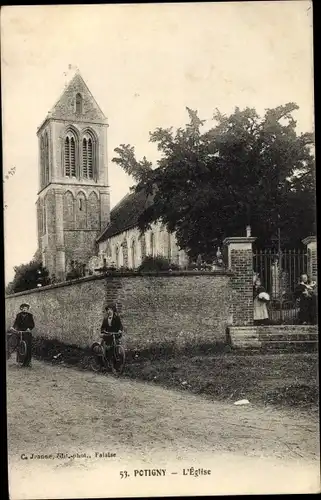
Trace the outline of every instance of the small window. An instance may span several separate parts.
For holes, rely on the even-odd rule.
[[[80,93],[77,93],[76,96],[76,114],[82,114],[83,100],[83,99]]]
[[[80,197],[79,202],[79,210],[82,211],[83,207],[83,201]]]

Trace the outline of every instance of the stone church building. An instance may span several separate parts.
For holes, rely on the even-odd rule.
[[[100,265],[111,261],[117,268],[137,268],[141,263],[145,255],[162,255],[174,263],[183,266],[187,263],[186,253],[178,248],[175,235],[169,233],[159,224],[154,224],[151,229],[141,236],[137,227],[138,218],[148,200],[145,193],[129,193],[110,212],[110,188],[108,180],[107,119],[92,95],[78,70],[59,99],[40,126],[37,132],[39,144],[39,188],[37,202],[38,244],[43,264],[52,276],[59,280],[63,280],[75,261],[87,267],[91,262]]]

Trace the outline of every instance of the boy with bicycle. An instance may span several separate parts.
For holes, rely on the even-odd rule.
[[[31,366],[32,350],[32,331],[35,326],[33,315],[29,311],[30,305],[26,303],[20,304],[20,311],[17,315],[14,323],[13,328],[18,331],[23,332],[22,336],[22,340],[26,341],[27,349],[26,356],[24,361],[23,366]],[[17,362],[20,356],[17,350]]]
[[[106,355],[108,357],[112,343],[111,336],[107,333],[118,333],[120,337],[122,336],[123,326],[115,305],[109,305],[104,309],[107,313],[103,320],[101,327],[101,337],[103,338]]]

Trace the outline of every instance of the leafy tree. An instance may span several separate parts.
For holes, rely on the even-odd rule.
[[[115,150],[119,157],[112,159],[137,181],[136,190],[144,189],[154,197],[153,203],[146,207],[139,220],[140,230],[145,231],[153,221],[161,220],[169,231],[176,231],[179,247],[186,249],[193,259],[198,255],[211,256],[224,237],[245,235],[245,225],[251,225],[252,233],[261,245],[271,245],[280,228],[283,245],[291,246],[300,244],[302,238],[315,232],[315,179],[313,145],[313,136],[309,133],[297,134],[293,112],[299,108],[294,102],[272,109],[268,109],[261,118],[254,109],[236,109],[231,115],[227,116],[216,110],[213,116],[214,126],[208,130],[202,131],[205,121],[199,118],[197,112],[187,108],[189,122],[186,127],[175,130],[159,128],[150,134],[150,141],[156,143],[160,153],[157,168],[153,169],[145,157],[141,163],[135,159],[134,147],[122,145]]]
[[[133,146],[122,144],[117,148],[115,148],[115,152],[120,156],[114,158],[113,161],[121,166],[127,174],[131,175],[136,181],[140,181],[147,180],[149,175],[151,171],[152,163],[147,161],[145,156],[141,161],[137,161],[135,157],[135,151]]]
[[[9,283],[6,289],[6,294],[11,294],[16,293],[35,288],[39,285],[44,286],[50,283],[49,274],[47,270],[43,267],[41,263],[35,259],[32,259],[29,263],[14,267],[15,275],[13,281]]]

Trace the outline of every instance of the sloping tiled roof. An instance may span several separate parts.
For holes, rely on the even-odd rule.
[[[136,226],[137,226],[139,217],[144,210],[148,199],[148,197],[145,191],[141,190],[142,191],[130,193],[123,198],[113,209],[111,212],[111,220],[109,224],[97,239],[97,242],[103,241]]]

